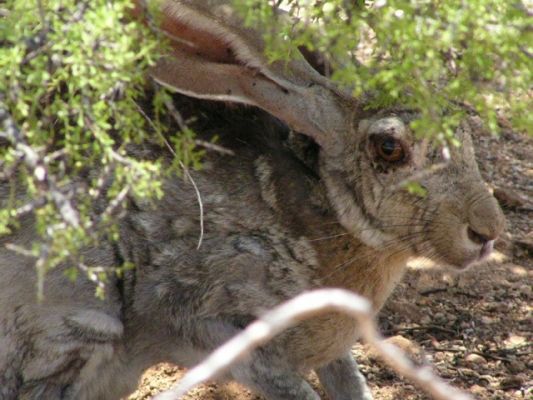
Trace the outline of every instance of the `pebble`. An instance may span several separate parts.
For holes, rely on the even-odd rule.
[[[526,366],[524,362],[517,360],[513,360],[507,365],[507,369],[512,373],[519,373],[526,370]]]
[[[515,239],[515,244],[521,247],[530,252],[533,252],[533,236],[530,232],[527,236],[520,238]]]
[[[518,286],[518,291],[522,294],[527,297],[531,296],[533,293],[533,288],[529,285],[525,284]]]
[[[487,360],[482,356],[477,354],[467,354],[465,358],[465,362],[470,365],[485,365],[487,364]]]
[[[527,342],[527,338],[524,336],[514,334],[510,334],[504,343],[506,348],[514,348],[518,346],[525,345]]]
[[[421,356],[421,350],[415,343],[401,335],[397,335],[386,339],[385,342],[391,344],[392,344],[400,349],[404,352],[410,357],[415,359]],[[378,359],[378,355],[372,349],[368,349],[368,357],[371,359]]]
[[[397,302],[392,302],[388,304],[387,309],[411,321],[418,321],[422,318],[423,314],[421,309],[415,304],[405,301],[395,301]]]
[[[518,208],[522,207],[525,203],[524,198],[519,194],[513,190],[509,188],[495,187],[493,193],[496,198],[502,207],[511,208]]]
[[[516,375],[514,376],[505,377],[500,383],[500,388],[507,390],[508,389],[515,389],[519,388],[523,385],[524,381],[522,377]]]
[[[434,320],[437,322],[442,322],[446,321],[446,314],[445,314],[442,312],[438,312],[434,314]]]
[[[482,386],[475,384],[471,386],[469,390],[472,394],[479,395],[481,395],[485,393],[487,391]]]
[[[494,246],[496,250],[504,252],[509,251],[513,248],[513,242],[507,239],[508,238],[500,237],[496,242]]]
[[[484,324],[492,324],[496,322],[497,322],[496,318],[492,318],[487,316],[482,316],[481,318],[481,322]]]

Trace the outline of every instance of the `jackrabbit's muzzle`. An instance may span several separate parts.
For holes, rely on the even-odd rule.
[[[430,239],[437,259],[453,267],[461,269],[465,268],[488,257],[493,249],[495,241],[503,231],[505,226],[504,216],[496,200],[487,190],[482,183],[478,184],[470,184],[469,188],[462,190],[460,186],[468,186],[464,185],[451,186],[446,194],[447,198],[441,205],[432,224]]]

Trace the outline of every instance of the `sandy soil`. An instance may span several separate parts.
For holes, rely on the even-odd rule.
[[[473,394],[477,399],[533,399],[533,359],[531,350],[533,331],[532,305],[533,269],[533,138],[511,132],[506,121],[502,118],[503,133],[500,138],[492,137],[480,127],[475,134],[479,161],[483,176],[494,190],[508,218],[508,229],[496,246],[497,250],[488,262],[459,275],[415,265],[397,289],[380,315],[379,324],[384,334],[393,342],[408,352],[417,363],[431,363],[441,377]],[[415,400],[427,399],[421,391],[399,377],[377,359],[363,345],[356,345],[353,350],[377,400]],[[183,370],[167,364],[161,364],[147,371],[138,390],[128,400],[148,399],[182,378]],[[196,388],[185,398],[189,400],[250,400],[259,398],[235,383],[219,384],[214,383]],[[310,380],[316,385],[316,379],[311,376]]]

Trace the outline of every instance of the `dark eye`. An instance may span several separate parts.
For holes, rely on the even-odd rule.
[[[384,136],[386,137],[379,138],[376,142],[376,151],[378,156],[382,159],[388,162],[400,162],[404,160],[406,156],[406,153],[402,145],[401,141],[390,136]]]

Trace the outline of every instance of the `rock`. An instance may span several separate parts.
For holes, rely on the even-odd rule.
[[[508,188],[499,187],[495,187],[493,193],[495,197],[498,201],[502,207],[513,209],[514,208],[518,208],[522,207],[525,203],[525,199],[519,194],[512,189]]]
[[[506,348],[510,349],[525,345],[527,342],[527,338],[524,336],[514,334],[510,334],[509,336],[504,342]]]
[[[509,264],[508,271],[509,269],[510,273],[506,278],[509,282],[523,282],[527,277],[529,272],[528,271],[525,267],[520,265],[514,264]]]
[[[533,231],[523,237],[517,238],[514,240],[515,244],[523,248],[528,251],[528,252],[533,253]]]
[[[471,116],[468,118],[468,122],[470,126],[472,134],[476,136],[485,136],[490,137],[492,136],[490,132],[485,125],[482,119],[478,116]]]
[[[434,314],[433,319],[436,323],[441,324],[445,322],[447,320],[446,315],[446,314],[442,312],[438,312]]]
[[[401,335],[397,335],[386,339],[385,342],[393,345],[397,347],[407,354],[411,358],[415,361],[420,361],[422,354],[421,348],[413,342]],[[371,348],[365,346],[368,350],[367,354],[369,358],[373,361],[379,358],[376,352]]]
[[[521,285],[518,288],[519,293],[525,296],[525,297],[529,297],[532,296],[533,289],[529,285],[525,284]]]
[[[511,131],[511,133],[513,132],[513,128],[512,124],[507,117],[500,113],[498,113],[497,118],[497,119],[499,126],[503,128],[507,131]]]
[[[513,360],[507,365],[507,369],[512,373],[515,374],[526,371],[526,366],[524,362],[517,360]]]
[[[496,242],[494,246],[496,250],[503,252],[506,252],[511,250],[513,246],[513,242],[508,239],[504,237],[500,237]]]
[[[471,386],[469,390],[472,394],[476,395],[480,395],[485,394],[486,390],[486,389],[479,385],[475,384]]]
[[[464,359],[466,364],[471,365],[486,365],[487,361],[483,356],[476,354],[471,353],[471,354],[466,355],[465,359]]]
[[[421,355],[421,351],[417,344],[401,335],[397,335],[386,339],[386,342],[394,345],[405,351],[408,355],[413,356]]]
[[[517,375],[513,376],[505,377],[500,383],[500,388],[504,389],[504,390],[521,388],[520,387],[524,384],[524,380],[520,375]]]
[[[410,302],[404,301],[391,301],[387,306],[387,310],[399,315],[404,318],[414,322],[418,322],[423,317],[423,313],[419,307],[415,304]]]
[[[498,321],[497,318],[490,317],[486,316],[482,316],[481,318],[481,322],[484,324],[493,324],[497,322]]]

